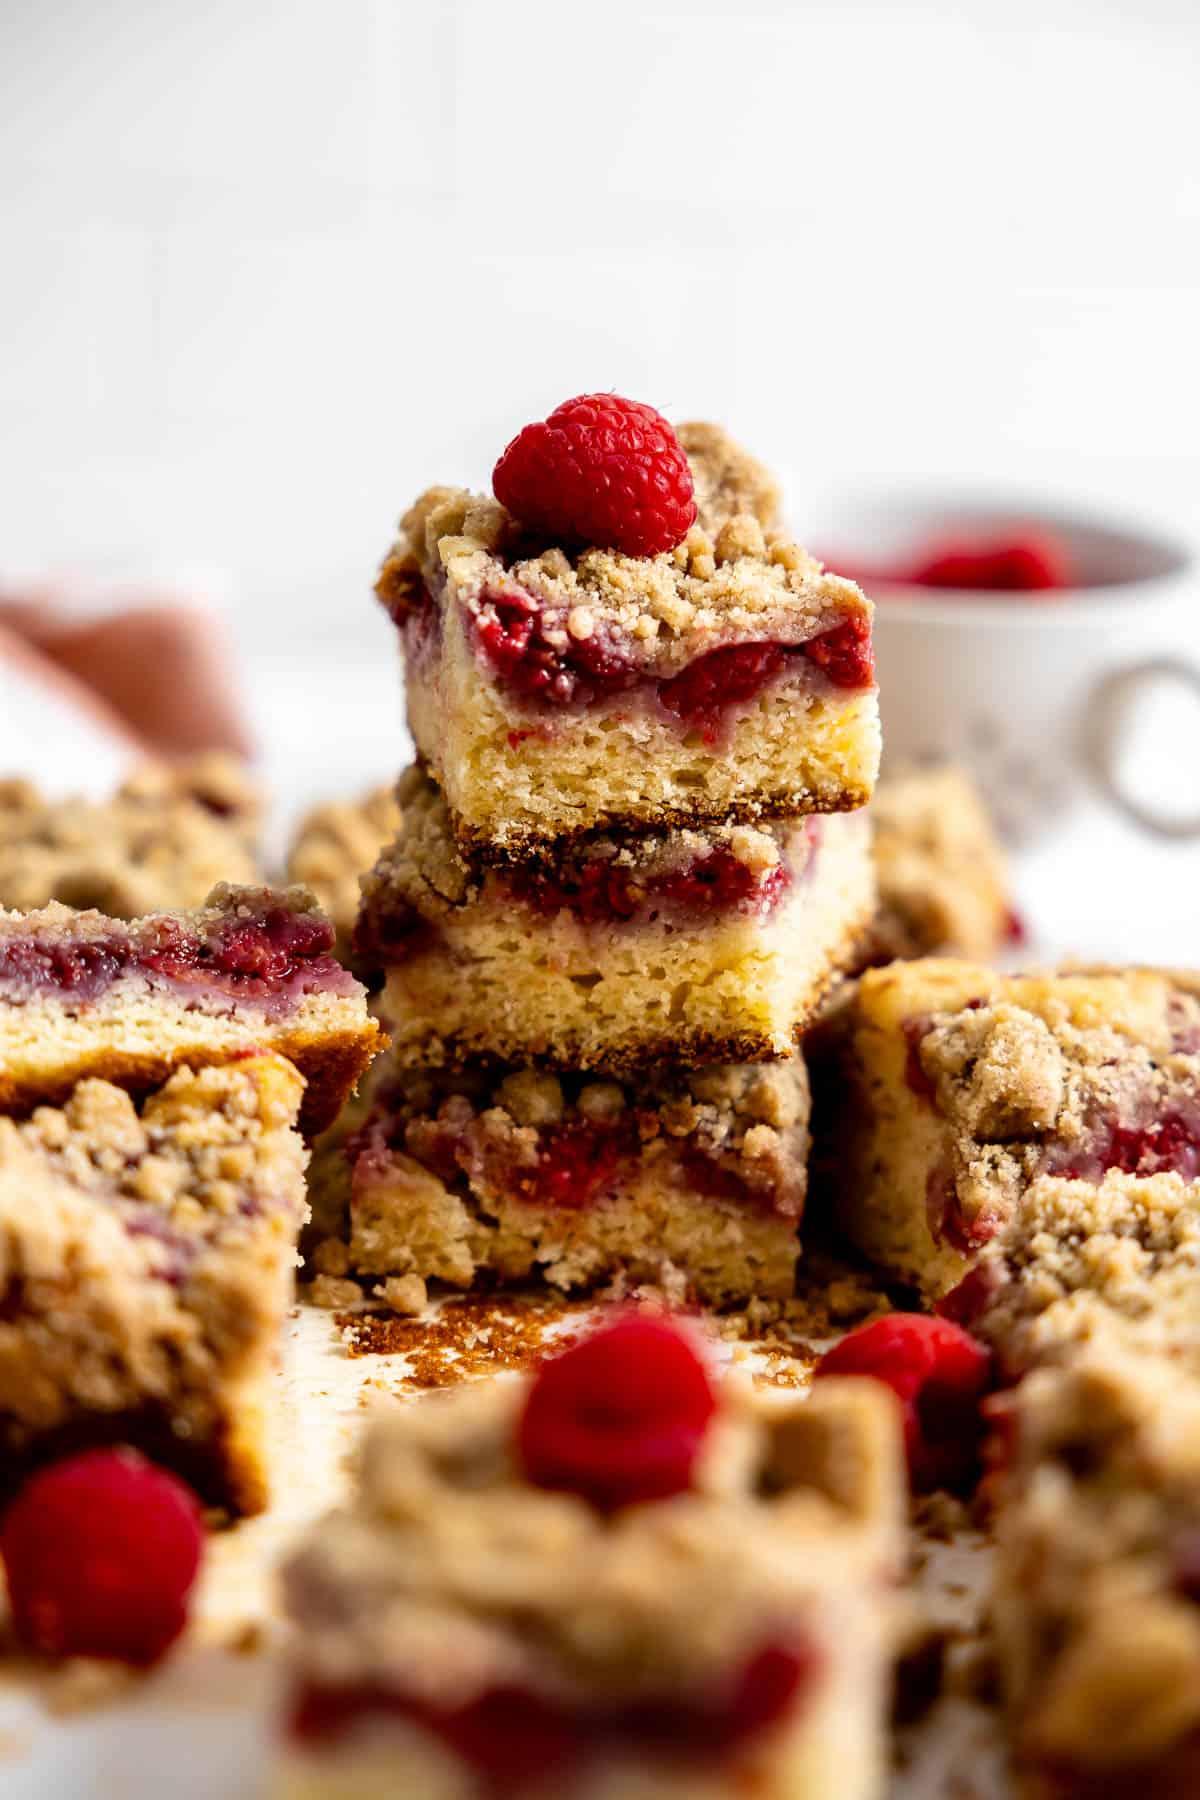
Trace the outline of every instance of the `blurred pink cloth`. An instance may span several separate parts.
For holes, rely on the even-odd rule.
[[[79,617],[49,593],[0,595],[0,665],[55,697],[135,751],[169,759],[207,749],[223,749],[245,757],[251,753],[251,740],[237,700],[228,651],[218,621],[200,607],[163,601],[155,596],[104,614]]]

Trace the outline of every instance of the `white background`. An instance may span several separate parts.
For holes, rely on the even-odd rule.
[[[121,577],[163,571],[207,588],[229,609],[270,774],[290,795],[392,770],[404,754],[391,642],[368,588],[396,515],[429,480],[485,482],[497,452],[519,426],[577,390],[614,386],[678,416],[715,415],[787,473],[795,525],[817,492],[850,480],[951,476],[1145,509],[1200,537],[1200,4],[1191,0],[615,0],[104,0],[6,0],[0,13],[0,171],[4,214],[0,309],[0,574],[54,568]]]

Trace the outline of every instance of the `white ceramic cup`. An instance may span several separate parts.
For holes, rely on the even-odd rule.
[[[1200,573],[1191,550],[1167,533],[1007,499],[1001,502],[898,493],[845,496],[811,511],[799,536],[834,566],[902,564],[934,541],[951,537],[999,538],[1032,528],[1051,532],[1065,548],[1079,585],[1059,592],[991,594],[863,581],[876,603],[875,642],[887,763],[955,760],[971,769],[1009,837],[1027,840],[1057,821],[1089,783],[1145,832],[1175,838],[1200,836],[1200,775],[1191,752],[1169,804],[1161,793],[1138,791],[1121,754],[1132,716],[1164,682],[1183,683],[1200,713],[1200,665],[1186,647],[1199,641]]]

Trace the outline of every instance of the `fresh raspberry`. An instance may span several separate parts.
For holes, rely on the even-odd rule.
[[[701,730],[705,743],[716,743],[725,707],[754,698],[782,667],[787,653],[782,645],[767,641],[721,647],[693,660],[678,675],[661,683],[657,694],[663,706],[686,723]]]
[[[669,423],[651,407],[610,394],[589,394],[563,402],[545,421],[528,426],[509,444],[493,470],[493,492],[508,511],[530,528],[562,542],[611,548],[635,556],[653,556],[675,547],[697,519],[689,461]]]
[[[146,1666],[159,1660],[185,1627],[189,1594],[200,1566],[204,1540],[198,1503],[187,1486],[129,1449],[87,1451],[37,1472],[20,1491],[0,1524],[0,1545],[17,1636],[28,1649],[50,1656],[86,1655]]]
[[[1071,585],[1071,569],[1065,548],[1050,534],[1031,532],[1013,537],[984,540],[948,540],[932,548],[909,572],[906,580],[916,585],[933,588],[988,592],[1026,592],[1060,590]]]
[[[854,617],[805,643],[802,648],[806,657],[820,668],[834,685],[845,688],[857,688],[871,685],[875,678],[871,626],[866,618]]]
[[[520,1455],[529,1479],[538,1486],[577,1493],[604,1509],[663,1498],[687,1490],[699,1448],[715,1408],[715,1399],[703,1361],[684,1334],[663,1319],[629,1316],[599,1330],[540,1368],[530,1389],[517,1435]]]
[[[822,1358],[815,1372],[817,1376],[862,1374],[874,1377],[892,1389],[902,1404],[910,1480],[915,1492],[937,1487],[963,1488],[972,1484],[978,1472],[982,1428],[980,1411],[990,1380],[990,1355],[986,1348],[957,1325],[945,1319],[917,1314],[893,1313],[853,1331]]]

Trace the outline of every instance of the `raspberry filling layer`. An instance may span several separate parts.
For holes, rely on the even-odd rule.
[[[152,985],[179,990],[188,1002],[211,1003],[251,1001],[268,1011],[287,1011],[310,992],[354,993],[355,982],[332,956],[333,929],[326,919],[275,908],[253,918],[229,918],[204,935],[188,931],[175,920],[141,921],[136,935],[116,927],[108,934],[84,939],[10,936],[0,942],[0,996],[18,1003],[44,996],[84,1005],[97,1001],[118,981],[130,975],[143,975]]]
[[[529,1783],[553,1792],[580,1768],[619,1754],[701,1764],[715,1757],[732,1757],[760,1735],[800,1715],[822,1669],[818,1653],[801,1639],[766,1642],[720,1691],[689,1699],[649,1696],[594,1708],[573,1707],[516,1686],[496,1688],[457,1708],[442,1708],[374,1685],[334,1688],[310,1684],[302,1690],[291,1713],[290,1732],[294,1740],[317,1748],[332,1745],[362,1723],[393,1717],[429,1731],[473,1769],[490,1794],[500,1797],[525,1792]]]
[[[568,910],[584,924],[612,924],[666,913],[691,919],[736,912],[765,919],[776,909],[792,885],[794,871],[784,860],[763,871],[756,871],[736,857],[727,846],[719,846],[683,866],[661,874],[640,877],[637,871],[607,859],[596,859],[571,872],[518,871],[509,877],[507,885],[512,896],[544,917]]]
[[[694,659],[676,676],[659,680],[648,677],[625,639],[603,628],[583,639],[545,628],[544,609],[532,596],[519,592],[484,593],[480,612],[472,621],[475,646],[500,685],[527,704],[585,708],[635,690],[651,694],[662,708],[689,730],[698,730],[707,744],[717,742],[729,713],[750,704],[798,658],[819,669],[833,686],[849,690],[868,689],[875,679],[869,621],[854,616],[799,645],[771,640],[722,646]]]
[[[1046,1172],[1070,1179],[1095,1180],[1112,1170],[1143,1177],[1165,1172],[1176,1173],[1189,1182],[1200,1177],[1200,1111],[1193,1105],[1190,1118],[1175,1110],[1142,1126],[1123,1126],[1113,1119],[1100,1124],[1090,1145],[1081,1150],[1047,1155]]]

